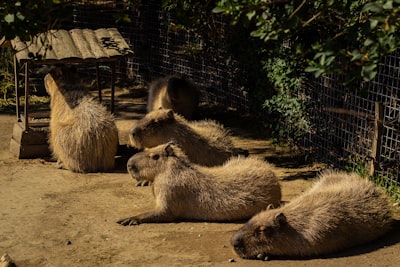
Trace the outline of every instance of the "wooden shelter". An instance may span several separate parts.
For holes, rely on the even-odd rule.
[[[26,42],[21,41],[18,37],[11,41],[11,45],[15,51],[14,60],[15,91],[16,93],[16,111],[18,121],[14,127],[13,135],[10,146],[10,151],[19,158],[29,158],[38,157],[48,154],[47,133],[43,128],[43,123],[37,123],[31,120],[29,113],[29,70],[34,65],[71,64],[88,63],[92,63],[96,65],[97,84],[100,102],[102,101],[100,84],[99,79],[99,64],[111,64],[111,112],[114,112],[115,78],[115,63],[125,57],[132,56],[133,52],[125,40],[116,28],[102,28],[94,30],[89,29],[53,30],[36,35],[30,41]],[[18,89],[20,75],[19,70],[19,66],[23,66],[24,72],[24,93],[25,97],[23,115],[21,113],[20,104],[20,93]]]

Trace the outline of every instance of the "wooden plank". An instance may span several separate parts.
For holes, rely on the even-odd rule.
[[[70,32],[71,37],[74,42],[76,47],[77,47],[80,52],[81,56],[83,59],[87,59],[91,58],[94,59],[96,58],[94,54],[91,50],[90,42],[86,39],[84,32],[80,29],[71,29]]]
[[[134,52],[130,49],[129,45],[127,44],[125,40],[116,28],[109,28],[108,30],[111,36],[117,44],[118,46],[118,52],[122,54],[123,55],[132,54],[132,56]]]
[[[100,29],[95,30],[95,34],[97,38],[99,44],[101,44],[103,46],[104,50],[108,55],[110,57],[116,57],[121,55],[118,50],[118,46],[114,39],[113,38],[110,33],[107,29],[102,28]]]
[[[23,145],[19,144],[16,140],[12,139],[11,138],[10,145],[10,153],[19,159],[24,159],[41,158],[50,157],[51,155],[48,145],[43,144],[37,145]]]
[[[49,36],[54,52],[59,60],[63,59],[72,58],[82,58],[82,55],[81,55],[79,50],[75,45],[69,33],[69,31],[63,30],[51,30]]]
[[[22,123],[15,123],[13,127],[13,131],[12,138],[20,144],[23,145],[43,145],[43,144],[47,145],[48,141],[49,128],[45,126],[40,127],[37,125],[34,127],[31,126],[28,131],[25,130]]]
[[[18,61],[22,61],[20,60],[25,59],[29,58],[29,51],[27,48],[27,44],[21,41],[22,40],[18,37],[17,37],[11,41],[13,49],[17,52],[16,53],[15,55]]]
[[[90,48],[96,59],[104,58],[108,58],[109,56],[98,41],[97,37],[94,31],[92,30],[86,29],[84,29],[82,30],[84,34],[86,39],[90,45]]]

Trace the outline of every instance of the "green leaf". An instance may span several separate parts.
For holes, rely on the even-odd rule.
[[[363,75],[364,80],[369,81],[373,80],[375,77],[377,73],[377,71],[375,70],[377,66],[377,64],[370,64],[372,65],[363,66],[361,71],[362,77]]]
[[[251,21],[254,16],[256,15],[256,11],[253,10],[253,11],[247,13],[246,15],[249,21]]]
[[[363,53],[362,55],[359,50],[353,50],[351,54],[352,54],[352,55],[351,61],[354,61],[359,59],[363,57]]]
[[[369,46],[374,43],[374,40],[373,40],[369,38],[367,38],[364,42],[364,46]]]
[[[388,9],[393,9],[393,1],[387,1],[382,7],[387,10]]]
[[[8,14],[4,17],[4,21],[8,23],[9,24],[13,23],[15,21],[15,17],[14,14]]]
[[[379,22],[378,20],[371,18],[369,19],[370,25],[370,29],[372,29],[370,30],[375,29]]]
[[[226,11],[226,8],[217,6],[218,7],[213,8],[212,12],[215,13],[221,13]]]
[[[378,13],[382,12],[383,8],[382,4],[375,2],[371,2],[373,3],[367,3],[367,4],[363,6],[362,11],[363,12],[367,12],[369,11],[374,13]]]
[[[16,16],[19,20],[24,21],[25,20],[25,16],[19,12],[17,12]]]

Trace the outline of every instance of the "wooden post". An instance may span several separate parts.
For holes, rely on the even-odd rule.
[[[381,140],[383,129],[384,111],[384,107],[383,103],[377,102],[375,102],[375,111],[374,130],[374,134],[372,142],[372,148],[371,157],[372,159],[370,163],[369,173],[372,177],[373,176],[375,172],[375,170],[379,169],[379,163],[381,151]]]
[[[29,128],[29,116],[28,112],[29,100],[29,85],[30,87],[29,80],[29,62],[28,60],[25,64],[25,94],[24,113],[25,121],[24,125],[24,129],[26,132]]]
[[[116,61],[112,61],[111,64],[111,113],[114,113],[114,109],[115,91],[115,77]]]
[[[18,61],[16,56],[14,54],[14,81],[15,87],[16,105],[16,109],[17,121],[20,122],[21,122],[20,106],[19,85],[19,76]]]

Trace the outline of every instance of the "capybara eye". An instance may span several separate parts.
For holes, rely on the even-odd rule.
[[[157,154],[153,155],[150,157],[154,160],[157,160],[161,157]]]
[[[258,233],[260,235],[267,236],[271,236],[273,232],[273,231],[272,227],[263,227],[265,226],[261,227],[257,230],[259,230]]]

